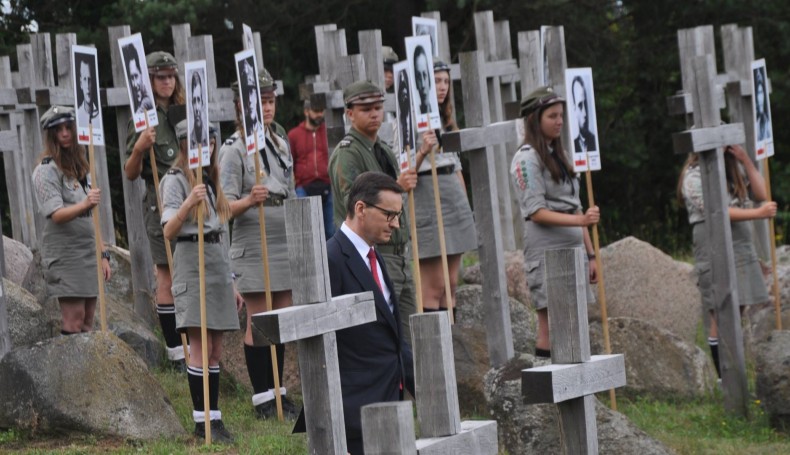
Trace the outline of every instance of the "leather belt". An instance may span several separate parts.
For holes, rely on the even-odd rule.
[[[218,232],[213,232],[204,234],[204,243],[219,243],[221,240],[221,234]],[[198,234],[190,234],[190,235],[177,236],[177,242],[199,242]]]
[[[437,173],[437,175],[443,175],[452,174],[454,171],[454,166],[450,165],[448,166],[444,166],[436,169]],[[418,172],[418,176],[432,175],[431,174],[431,170],[426,170],[428,171],[424,171]]]
[[[278,194],[274,194],[270,193],[267,198],[263,203],[264,206],[277,206],[275,207],[283,206],[285,201],[286,197]]]

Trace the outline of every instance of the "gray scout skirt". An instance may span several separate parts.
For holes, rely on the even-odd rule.
[[[530,292],[530,298],[535,309],[547,308],[547,301],[544,253],[548,250],[567,248],[585,248],[583,240],[583,232],[581,227],[548,226],[526,220],[523,238],[525,246],[524,251],[526,277]],[[596,301],[595,295],[588,279],[585,279],[588,305]],[[585,255],[585,276],[589,277],[589,265]]]
[[[239,330],[240,325],[236,308],[230,269],[221,243],[204,243],[205,270],[206,312],[207,329],[221,331]],[[182,331],[190,327],[201,327],[200,304],[198,242],[182,241],[176,244],[174,259],[174,268],[171,288],[175,303],[177,328]]]
[[[462,188],[455,172],[438,175],[438,184],[444,225],[446,249],[448,255],[460,254],[468,251],[477,249],[477,233],[469,202]],[[430,258],[440,256],[440,247],[432,179],[431,175],[420,175],[414,192],[417,233],[419,253],[420,259]],[[401,228],[410,229],[406,226]]]
[[[92,218],[84,216],[76,218],[70,222],[58,225],[48,219],[49,225],[45,228],[41,251],[42,261],[49,296],[56,297],[95,298],[98,294],[98,285],[96,255]]]
[[[765,303],[770,300],[757,257],[752,241],[751,221],[731,222],[732,237],[736,272],[736,285],[738,292],[739,306],[744,306]],[[693,225],[693,232],[695,263],[695,268],[698,278],[698,285],[702,298],[703,309],[710,311],[715,309],[710,262],[708,256],[708,239],[705,229],[705,223],[701,222]]]
[[[156,265],[168,265],[163,232],[163,228],[161,224],[161,214],[159,210],[155,192],[152,185],[150,191],[146,191],[146,194],[143,199],[143,213],[152,261]],[[171,250],[174,251],[174,242],[171,242]]]
[[[264,271],[260,237],[260,229],[257,216],[257,208],[253,207],[249,210],[256,215],[252,218],[248,216],[238,218],[234,221],[232,241],[230,251],[231,266],[236,278],[236,288],[241,293],[265,292],[263,275]],[[265,206],[265,215],[270,281],[273,292],[291,290],[291,276],[285,225],[285,206]],[[254,223],[248,221],[252,219]]]

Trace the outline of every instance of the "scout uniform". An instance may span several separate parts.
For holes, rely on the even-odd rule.
[[[204,245],[206,324],[208,330],[221,332],[239,330],[239,323],[229,263],[221,239],[224,233],[224,226],[216,212],[217,193],[215,184],[205,172],[202,181],[207,186],[208,216],[203,219]],[[189,216],[183,223],[174,243],[175,249],[173,261],[172,292],[175,302],[177,328],[182,331],[201,326],[200,307],[200,295],[198,223]],[[193,190],[181,168],[170,168],[162,180],[160,188],[163,210],[161,222],[162,226],[177,215],[179,208]],[[233,438],[224,426],[218,405],[220,365],[208,365],[211,431],[213,441],[223,443],[233,443]],[[194,409],[193,418],[196,424],[194,434],[200,438],[205,436],[205,417],[203,395],[203,369],[190,366],[186,370]],[[179,139],[186,140],[187,121],[183,120],[177,125],[176,132]]]
[[[337,145],[329,159],[329,172],[334,210],[334,223],[338,229],[346,217],[346,203],[351,184],[358,175],[367,171],[375,171],[382,172],[396,179],[398,175],[398,165],[390,148],[378,138],[373,142],[352,127],[347,134]],[[410,340],[409,316],[416,312],[412,272],[409,265],[411,258],[407,257],[409,241],[408,219],[404,210],[399,220],[400,228],[393,230],[390,242],[376,246],[385,262],[397,295],[405,339]],[[384,101],[384,95],[376,85],[365,80],[350,84],[344,91],[344,102],[349,108],[355,104],[370,104]]]
[[[291,290],[291,275],[286,234],[284,201],[295,196],[292,158],[286,132],[279,124],[273,122],[266,129],[265,143],[258,153],[248,156],[242,132],[237,131],[225,142],[220,151],[220,178],[223,191],[228,201],[237,201],[248,196],[256,182],[256,159],[263,175],[261,182],[269,190],[269,196],[264,202],[267,247],[271,292]],[[230,251],[230,257],[237,289],[241,294],[265,292],[260,230],[258,210],[252,207],[234,218]],[[252,402],[258,417],[271,418],[275,414],[274,377],[271,365],[271,351],[269,346],[249,346],[245,344],[244,349],[247,366],[254,392]],[[258,71],[260,93],[274,93],[277,84],[265,68]],[[299,409],[285,397],[286,388],[280,387],[284,412],[295,417]],[[284,370],[285,346],[277,343],[276,351],[279,368],[279,380],[281,385]],[[238,101],[239,93],[238,84],[232,85]]]
[[[94,232],[90,209],[68,222],[57,225],[50,217],[58,209],[81,203],[86,197],[90,187],[86,178],[79,180],[65,176],[63,172],[50,157],[45,157],[32,173],[34,192],[39,211],[45,218],[41,244],[41,256],[48,293],[54,297],[95,298],[98,293]],[[75,118],[74,108],[62,106],[54,106],[41,116],[41,128],[46,130],[67,122],[73,122]],[[74,152],[85,153],[81,147]]]
[[[579,181],[577,177],[566,176],[559,182],[555,182],[536,151],[528,144],[524,144],[515,155],[510,166],[511,182],[518,198],[521,213],[525,220],[524,243],[525,268],[532,302],[536,309],[547,308],[544,255],[546,250],[562,248],[584,248],[583,228],[578,226],[561,226],[540,224],[532,221],[530,217],[541,208],[563,213],[580,213],[582,208],[579,196]],[[522,101],[521,116],[525,117],[533,111],[558,103],[564,103],[564,99],[549,90],[538,90]],[[585,280],[588,303],[596,301],[589,283]],[[589,267],[585,259],[585,268]]]
[[[469,201],[457,175],[462,169],[461,161],[457,153],[445,153],[440,149],[435,155],[439,193],[444,225],[446,250],[448,255],[460,254],[477,248],[477,233]],[[426,156],[418,170],[418,183],[414,190],[416,225],[420,259],[437,257],[441,255],[430,158]],[[434,63],[434,71],[450,71],[450,67],[437,59]],[[442,134],[437,131],[437,138]],[[419,150],[421,143],[416,147]]]

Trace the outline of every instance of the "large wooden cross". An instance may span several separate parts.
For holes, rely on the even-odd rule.
[[[626,385],[624,358],[622,354],[590,356],[586,287],[588,279],[584,264],[584,253],[582,248],[550,250],[545,253],[546,277],[551,344],[552,364],[522,371],[522,392],[526,404],[554,403],[558,405],[565,454],[598,454],[598,444],[594,394]]]
[[[3,280],[5,273],[4,249],[2,232],[0,232],[0,360],[11,350],[12,346],[11,347],[10,333],[8,323],[8,318],[7,305],[5,297],[5,290]],[[2,206],[0,206],[0,226],[2,226]]]
[[[725,409],[736,415],[746,416],[748,412],[748,392],[745,369],[743,344],[730,221],[728,212],[729,198],[724,167],[723,149],[728,145],[744,143],[745,137],[742,123],[721,125],[719,98],[722,90],[715,83],[716,74],[714,56],[710,54],[692,58],[694,84],[691,88],[693,107],[694,128],[673,135],[675,152],[679,154],[699,153],[705,209],[705,228],[710,248],[709,254],[712,274],[712,283],[719,333],[719,350]]]
[[[414,424],[411,401],[372,404],[362,408],[363,441],[366,455],[398,454],[441,455],[495,455],[498,451],[496,421],[461,421],[457,390],[451,330],[448,315],[443,312],[411,315],[412,341],[414,360],[417,416],[421,438],[415,439]]]
[[[310,453],[345,455],[347,451],[335,331],[376,321],[376,310],[372,292],[332,297],[329,275],[320,196],[286,200],[286,224],[291,275],[299,278],[299,285],[292,289],[294,307],[252,315],[253,339],[256,346],[297,342],[299,363],[304,403],[304,412]]]

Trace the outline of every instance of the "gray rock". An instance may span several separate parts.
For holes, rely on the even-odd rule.
[[[144,320],[134,313],[131,302],[120,300],[115,294],[106,294],[107,314],[107,324],[109,330],[129,345],[145,362],[150,367],[157,367],[164,358],[164,345]],[[97,304],[94,330],[99,331],[101,327],[99,309]]]
[[[498,437],[500,447],[512,454],[543,453],[548,454],[561,453],[561,442],[557,408],[555,404],[525,405],[521,394],[521,370],[533,367],[533,357],[527,354],[513,360],[501,368],[490,370],[485,377],[485,391],[491,416],[498,422]],[[651,454],[672,454],[671,450],[649,436],[630,422],[626,417],[605,407],[596,400],[596,410],[599,452],[612,455]]]
[[[18,348],[7,354],[0,363],[0,427],[28,429],[47,432],[78,432],[143,440],[177,437],[186,434],[166,394],[141,360],[128,346],[113,335],[96,332],[49,339],[30,347]]]
[[[790,365],[790,331],[785,330],[781,331],[775,331],[764,341],[758,344],[758,349],[755,350],[756,393],[770,418],[771,425],[782,431],[790,431],[790,375],[788,375],[788,365]]]
[[[776,313],[773,303],[759,305],[754,305],[747,307],[743,315],[744,323],[743,337],[747,359],[754,359],[756,350],[759,349],[761,344],[771,337],[776,329]],[[784,306],[781,312],[783,330],[790,328],[790,306]]]
[[[628,317],[649,321],[659,327],[674,333],[689,343],[694,343],[701,316],[700,295],[696,285],[696,278],[693,273],[693,267],[689,264],[677,261],[649,244],[633,237],[627,237],[608,246],[600,251],[603,264],[608,317]],[[600,320],[600,307],[596,304],[589,307],[591,320]]]
[[[610,318],[609,328],[611,352],[624,354],[625,362],[627,385],[617,390],[618,395],[635,396],[647,396],[659,399],[687,399],[704,396],[712,391],[716,383],[716,373],[709,355],[698,347],[685,341],[669,331],[660,328],[648,322],[631,318]],[[590,325],[591,352],[604,354],[601,323],[595,322]]]
[[[33,253],[22,243],[10,238],[3,236],[3,249],[5,264],[5,277],[18,285],[22,285],[29,268],[33,261]]]
[[[461,328],[466,327],[474,327],[484,331],[486,327],[486,318],[485,309],[482,304],[482,285],[463,285],[456,290],[457,311],[456,325]],[[516,352],[533,352],[535,343],[537,318],[535,312],[525,304],[512,298],[509,301],[511,322],[514,348]]]
[[[519,251],[506,251],[504,254],[506,279],[508,295],[522,303],[528,304],[531,303],[529,289],[526,280],[526,276],[524,268],[524,262],[523,253]],[[461,278],[465,284],[482,284],[482,278],[479,263],[463,268],[461,274]]]
[[[8,324],[12,346],[16,347],[27,346],[50,338],[59,331],[60,323],[60,317],[54,318],[42,307],[30,293],[19,285],[8,279],[4,278],[5,300],[8,312]]]

